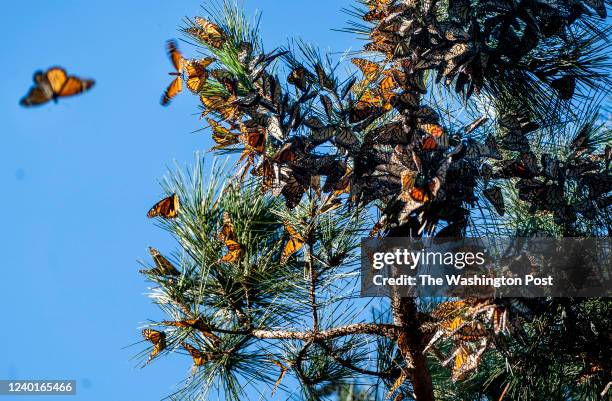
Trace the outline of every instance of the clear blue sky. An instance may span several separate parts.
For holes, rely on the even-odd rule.
[[[174,161],[191,164],[195,150],[207,150],[211,145],[210,135],[191,132],[203,126],[194,114],[198,99],[187,95],[179,96],[168,109],[159,106],[159,98],[169,79],[170,64],[164,53],[164,41],[179,36],[177,29],[182,17],[199,14],[201,1],[141,0],[135,1],[33,0],[3,2],[0,35],[3,39],[0,67],[3,87],[0,97],[0,176],[3,205],[0,251],[0,317],[0,379],[77,379],[78,396],[52,399],[123,401],[158,400],[174,391],[174,386],[190,372],[191,362],[185,357],[165,357],[144,370],[129,359],[144,347],[121,348],[140,340],[139,327],[145,320],[161,318],[157,309],[144,295],[147,285],[138,272],[137,259],[147,258],[146,246],[152,245],[167,253],[176,245],[144,215],[162,193],[157,181]],[[285,43],[287,37],[297,36],[337,51],[360,44],[349,35],[329,30],[344,27],[347,16],[339,11],[351,0],[246,0],[247,10],[263,9],[262,34],[267,49]],[[61,64],[71,73],[96,79],[96,87],[84,95],[33,109],[20,108],[18,101],[29,89],[33,71]]]

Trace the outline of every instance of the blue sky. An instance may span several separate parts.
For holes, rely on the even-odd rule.
[[[137,259],[146,258],[149,244],[167,253],[175,247],[170,238],[145,217],[146,211],[162,195],[158,182],[175,159],[179,164],[192,163],[195,150],[207,150],[211,145],[209,135],[192,132],[204,126],[195,114],[197,98],[187,95],[179,96],[168,109],[159,106],[159,98],[169,79],[170,64],[164,53],[165,40],[179,36],[177,29],[182,17],[199,14],[201,1],[118,1],[34,0],[3,3],[3,21],[0,32],[4,40],[0,69],[4,78],[0,106],[1,127],[0,174],[4,212],[1,239],[0,313],[4,321],[0,331],[0,379],[77,379],[78,395],[68,400],[155,400],[171,393],[192,368],[189,359],[180,356],[164,358],[142,371],[131,359],[144,345],[121,349],[140,340],[139,327],[146,319],[162,317],[144,294],[148,286],[138,272]],[[285,43],[287,37],[300,37],[338,52],[361,44],[349,35],[330,30],[343,27],[348,17],[340,12],[351,0],[246,0],[247,13],[263,9],[262,34],[267,50]],[[56,65],[64,66],[70,73],[96,79],[96,86],[84,95],[33,109],[20,108],[18,101],[29,89],[33,71]],[[191,49],[183,43],[181,48],[188,54]]]

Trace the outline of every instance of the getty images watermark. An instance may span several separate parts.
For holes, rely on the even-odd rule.
[[[503,297],[612,297],[611,276],[611,243],[609,238],[455,238],[436,239],[430,238],[396,238],[374,239],[362,239],[361,296],[391,296],[395,294],[402,296],[486,297],[492,296]]]

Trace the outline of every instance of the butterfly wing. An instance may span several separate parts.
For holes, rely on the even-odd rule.
[[[165,332],[161,332],[156,330],[150,329],[143,329],[142,334],[143,338],[153,344],[153,348],[149,356],[148,363],[156,356],[162,351],[166,348],[166,336]]]
[[[497,213],[502,217],[505,213],[505,205],[502,191],[500,187],[494,186],[483,190],[483,194],[488,201],[493,205]]]
[[[157,203],[151,208],[147,214],[148,217],[151,218],[159,216],[168,219],[176,218],[178,213],[179,207],[179,200],[177,194],[173,194],[168,197],[163,199]]]
[[[46,76],[42,71],[38,71],[34,74],[34,78],[35,85],[31,87],[28,93],[20,100],[20,104],[27,107],[30,106],[35,106],[43,104],[47,102],[53,98],[53,91],[51,85]]]
[[[215,60],[211,58],[208,58],[197,61],[192,60],[185,63],[185,68],[187,75],[187,80],[186,85],[191,91],[195,93],[200,91],[206,82],[208,76],[208,72],[205,68],[209,65]]]
[[[226,240],[225,245],[228,249],[229,252],[221,258],[221,261],[229,263],[235,263],[239,261],[242,255],[242,249],[241,245],[237,242],[232,240]]]
[[[154,261],[156,266],[156,270],[162,274],[160,275],[167,275],[178,276],[181,274],[171,262],[170,262],[153,247],[149,247],[149,251]]]
[[[166,44],[167,53],[173,65],[173,66],[177,73],[181,73],[183,70],[183,64],[184,60],[181,53],[178,49],[178,45],[176,40],[168,40]]]
[[[46,71],[45,75],[47,79],[50,84],[54,94],[58,94],[68,79],[66,71],[62,68],[58,67],[53,67]]]
[[[192,358],[195,366],[203,366],[206,361],[205,355],[197,349],[191,345],[187,343],[183,343],[183,347],[188,351]]]
[[[161,101],[161,105],[166,106],[170,103],[171,99],[178,95],[182,90],[182,80],[181,76],[177,76],[170,84],[162,96]]]
[[[199,30],[197,32],[197,36],[204,42],[215,48],[221,48],[225,41],[226,36],[224,31],[217,25],[211,22],[200,17],[195,17],[195,23],[199,26]]]
[[[286,222],[284,222],[285,229],[289,233],[290,237],[287,243],[284,248],[282,253],[281,260],[283,263],[288,260],[288,258],[299,251],[303,246],[305,242],[303,237],[290,225]]]
[[[95,81],[87,79],[82,79],[75,76],[69,76],[59,91],[54,96],[60,97],[64,97],[76,95],[81,93],[89,89],[94,85]]]

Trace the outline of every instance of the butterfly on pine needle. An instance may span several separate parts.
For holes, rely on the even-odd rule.
[[[219,26],[212,22],[197,16],[194,18],[195,22],[195,26],[190,27],[185,30],[187,33],[193,36],[202,42],[216,49],[220,49],[226,41],[227,35]]]
[[[234,133],[217,122],[207,117],[207,123],[211,126],[212,130],[212,138],[216,144],[211,150],[215,150],[224,149],[239,143],[239,134]]]
[[[497,186],[494,186],[483,190],[483,194],[488,201],[493,205],[497,213],[502,217],[505,213],[505,206],[503,194],[501,188]]]
[[[199,97],[204,109],[201,116],[203,117],[207,115],[211,112],[217,113],[223,120],[232,123],[236,121],[241,114],[237,103],[233,103],[238,99],[233,96],[211,95],[203,95]]]
[[[181,328],[186,328],[198,330],[202,335],[208,338],[218,345],[221,339],[211,332],[210,328],[202,318],[195,318],[193,319],[184,320],[176,321],[163,321],[160,325]]]
[[[291,72],[287,78],[287,82],[295,86],[303,92],[306,92],[308,88],[308,78],[310,73],[302,66],[297,66],[299,67],[294,68]]]
[[[208,72],[206,68],[216,60],[213,58],[203,58],[199,60],[184,60],[184,68],[187,78],[186,84],[189,90],[194,93],[198,93],[203,88],[206,83],[208,76]]]
[[[215,69],[211,71],[211,74],[215,80],[217,80],[229,93],[233,97],[238,97],[238,81],[236,77],[229,71],[224,69]]]
[[[235,231],[234,226],[228,213],[224,211],[223,220],[223,224],[221,229],[218,235],[218,239],[224,243],[228,250],[228,253],[221,258],[221,262],[234,263],[239,261],[242,255],[242,246],[237,241],[237,235]]]
[[[44,72],[40,71],[35,72],[33,78],[35,85],[31,87],[27,95],[20,100],[20,105],[27,107],[41,105],[51,100],[57,101],[58,98],[76,95],[84,92],[90,89],[96,82],[90,79],[84,79],[74,76],[68,76],[65,70],[59,67],[53,67]]]
[[[298,252],[305,244],[305,240],[303,236],[293,228],[286,220],[283,223],[287,232],[290,237],[283,250],[281,257],[281,263],[285,263],[289,258],[291,256]]]
[[[208,355],[202,352],[190,344],[183,341],[182,346],[188,351],[191,356],[193,360],[194,366],[192,370],[192,375],[197,371],[198,367],[202,366],[211,359]]]
[[[239,138],[243,143],[245,147],[241,159],[254,154],[264,154],[266,142],[267,139],[266,130],[260,126],[253,120],[250,120],[241,124],[240,127],[241,134]]]
[[[353,58],[351,61],[354,65],[358,67],[364,76],[366,84],[375,81],[381,73],[381,66],[377,63],[366,59],[358,58]]]
[[[166,333],[151,329],[143,329],[142,334],[143,338],[153,344],[153,348],[146,363],[147,364],[154,358],[162,351],[166,348]]]
[[[149,247],[149,251],[153,259],[155,264],[155,268],[148,270],[140,270],[140,273],[144,274],[148,274],[160,276],[180,276],[180,271],[176,269],[176,267],[162,255],[153,247]]]
[[[146,217],[153,218],[158,216],[167,219],[172,219],[177,217],[180,205],[178,196],[175,193],[157,202],[148,212]]]

